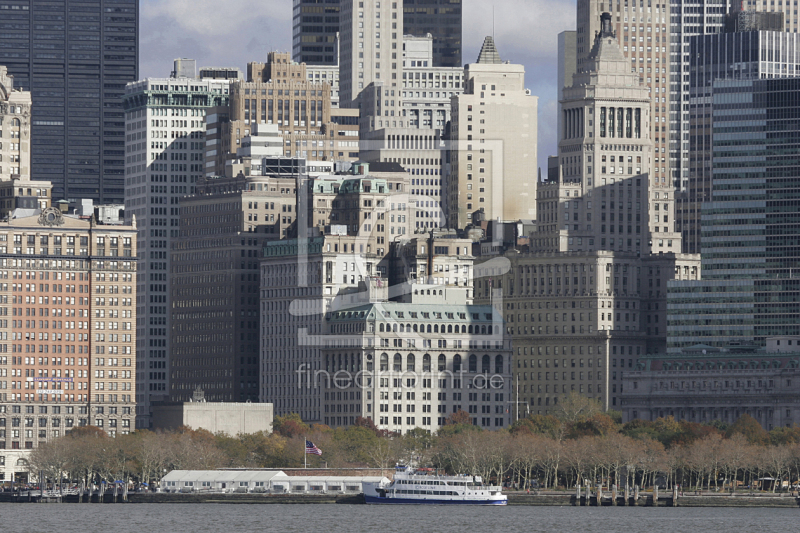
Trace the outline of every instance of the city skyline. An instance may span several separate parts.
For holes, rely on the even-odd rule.
[[[269,0],[262,2],[263,8],[253,12],[253,3],[247,0],[233,0],[227,3],[225,12],[221,14],[210,0],[172,0],[166,1],[144,0],[140,8],[140,79],[166,76],[172,69],[172,61],[179,57],[196,58],[198,66],[235,66],[244,71],[248,61],[265,61],[268,51],[292,52],[292,0]],[[576,1],[542,0],[506,0],[493,6],[473,0],[464,0],[462,64],[474,62],[486,35],[493,35],[506,60],[523,65],[529,74],[525,85],[539,98],[538,121],[539,140],[538,165],[546,173],[548,155],[554,155],[557,150],[557,89],[555,81],[557,72],[557,36],[561,31],[575,29]],[[223,47],[213,46],[215,42],[233,43]],[[194,13],[191,18],[182,16],[190,10]],[[546,18],[536,15],[543,12],[551,14]]]

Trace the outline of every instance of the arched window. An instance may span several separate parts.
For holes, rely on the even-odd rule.
[[[396,322],[394,325],[393,323],[393,332],[398,332],[398,326]]]
[[[410,332],[412,331],[411,326],[412,325],[407,323],[406,326],[406,332]]]
[[[382,322],[379,327],[379,332],[384,332],[384,325]]]
[[[503,356],[498,354],[495,358],[495,373],[498,374],[502,374],[503,372]]]
[[[456,354],[453,358],[453,371],[456,372],[460,372],[461,370],[461,359],[460,355]]]
[[[432,331],[432,327],[429,323],[427,326],[427,333],[431,333]]]
[[[438,371],[445,371],[446,369],[446,358],[444,354],[440,354],[438,357]]]
[[[402,359],[401,354],[397,353],[394,355],[393,362],[393,370],[398,372],[402,371]]]
[[[486,330],[486,326],[481,326],[481,333],[482,335],[486,335],[487,334]]]
[[[448,325],[447,327],[447,331],[448,333],[452,333],[452,327],[453,329],[452,325]]]
[[[484,355],[482,358],[481,372],[484,373],[489,373],[490,369],[490,359],[489,355]]]
[[[418,326],[419,325],[415,324],[413,326],[413,332],[415,332],[415,334],[418,330]]]
[[[405,331],[405,325],[401,323],[399,326],[400,330],[400,333],[404,333]]]
[[[468,327],[468,333],[471,334],[473,333],[473,327],[474,326],[470,325]]]
[[[386,353],[382,353],[380,357],[380,370],[383,371],[388,371],[388,354]]]
[[[438,333],[439,332],[439,328],[437,323],[436,325],[433,326],[433,329],[434,333]]]
[[[407,361],[406,370],[409,372],[415,372],[415,358],[414,354],[408,354],[407,357]]]
[[[477,359],[476,355],[473,354],[469,356],[469,364],[468,371],[471,373],[476,373],[477,371]]]
[[[423,372],[430,372],[431,370],[431,358],[430,354],[424,354],[423,359]]]
[[[461,328],[461,333],[467,333],[467,327],[466,325],[462,325]]]

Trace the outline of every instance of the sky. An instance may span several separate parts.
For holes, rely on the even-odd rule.
[[[292,0],[141,0],[140,25],[140,77],[168,77],[171,71],[173,59],[181,57],[196,59],[198,66],[237,66],[244,72],[248,61],[265,61],[269,51],[291,52],[292,24],[291,20]],[[557,104],[556,88],[557,68],[557,36],[561,31],[575,29],[575,0],[499,0],[493,3],[482,0],[463,0],[463,61],[469,63],[476,61],[484,36],[493,34],[501,59],[524,65],[526,70],[526,86],[538,97],[539,165],[546,176],[547,156],[556,154],[557,138],[556,134]]]

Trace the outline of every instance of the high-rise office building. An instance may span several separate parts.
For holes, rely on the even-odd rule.
[[[611,24],[621,52],[629,61],[630,72],[638,75],[638,82],[647,87],[651,102],[650,117],[652,152],[651,180],[658,179],[660,184],[669,181],[669,147],[670,73],[670,27],[670,8],[670,3],[655,4],[638,2],[616,3],[603,0],[579,0],[577,8],[577,32],[576,36],[577,62],[577,72],[584,70],[589,66],[589,58],[596,34],[600,31],[600,14],[605,11],[611,14]]]
[[[204,175],[206,110],[228,104],[229,82],[188,78],[149,78],[128,84],[125,95],[125,220],[137,219],[140,260],[139,271],[137,335],[137,428],[150,428],[150,401],[166,399],[168,392],[171,316],[171,247],[179,232],[179,199],[195,192],[195,183]]]
[[[713,199],[713,129],[715,125],[712,115],[713,82],[718,79],[754,79],[795,77],[800,75],[800,38],[799,34],[777,31],[746,31],[693,36],[690,40],[691,57],[689,131],[689,180],[680,197],[676,230],[681,231],[684,241],[689,240],[684,249],[701,251],[703,245],[700,240],[704,229],[701,223],[703,204]],[[783,14],[754,13],[754,15],[779,15]]]
[[[367,2],[356,0],[341,0],[340,7],[340,106],[361,108],[362,92],[367,88],[373,93],[371,100],[377,102],[377,110],[370,109],[370,113],[384,117],[400,117],[401,111],[400,83],[401,79],[402,46],[404,27],[403,22],[402,1]]]
[[[517,400],[535,414],[551,414],[559,397],[574,391],[600,400],[607,409],[618,407],[622,368],[632,368],[636,356],[664,350],[666,333],[666,283],[672,278],[699,279],[699,257],[680,255],[680,235],[673,231],[672,187],[649,172],[653,163],[648,89],[631,70],[630,60],[623,55],[612,28],[611,14],[603,13],[601,29],[582,70],[575,75],[573,85],[564,89],[557,173],[554,179],[538,184],[537,231],[531,234],[530,253],[509,252],[510,269],[487,279],[492,265],[475,264],[475,298],[477,303],[493,303],[503,309],[515,352],[515,381],[520,380]]]
[[[13,0],[3,4],[2,19],[8,26],[0,36],[0,64],[5,64],[17,87],[31,92],[34,106],[31,119],[31,178],[52,181],[54,198],[89,198],[105,203],[121,203],[124,195],[125,123],[122,101],[126,83],[138,79],[138,28],[139,3],[135,0],[98,0],[91,2]]]
[[[402,114],[398,117],[379,116],[380,102],[365,98],[362,113],[368,116],[361,123],[361,160],[373,162],[391,162],[400,164],[411,176],[412,193],[424,197],[416,207],[423,208],[430,213],[427,220],[419,220],[423,228],[431,228],[445,225],[446,202],[447,198],[443,191],[445,172],[447,168],[448,146],[445,140],[447,123],[451,120],[451,99],[463,92],[464,69],[451,67],[435,67],[433,59],[433,42],[430,36],[422,37],[405,36],[403,40],[402,90],[399,94],[402,99]]]
[[[433,42],[433,62],[431,66],[442,67],[462,68],[462,0],[403,0],[404,34],[419,37],[432,36]]]
[[[792,2],[787,1],[783,2],[779,1],[776,6],[775,2],[764,0],[735,0],[731,2],[731,12],[745,11],[760,12],[768,12],[773,14],[782,13],[784,17],[782,22],[783,26],[782,31],[793,33],[797,33],[800,28],[800,24],[798,20],[797,6]]]
[[[558,60],[557,83],[557,97],[559,102],[562,100],[564,88],[572,86],[573,76],[577,71],[577,32],[573,30],[570,31],[564,31],[558,34]],[[558,130],[559,132],[563,126],[561,108],[559,103]]]
[[[446,181],[445,191],[448,196],[447,227],[463,228],[472,222],[473,213],[482,209],[487,220],[499,219],[505,221],[535,219],[537,176],[537,119],[538,97],[532,96],[525,86],[525,66],[503,62],[491,37],[486,37],[476,62],[464,67],[464,92],[451,98],[452,111],[450,159],[451,169]]]
[[[717,79],[712,82],[710,113],[713,125],[710,150],[713,154],[711,199],[703,204],[701,237],[703,280],[699,282],[674,282],[669,285],[668,314],[668,350],[675,352],[699,344],[720,348],[764,347],[767,337],[800,335],[800,277],[797,272],[798,254],[795,244],[800,236],[800,227],[794,220],[800,189],[796,168],[796,138],[800,133],[800,119],[797,112],[800,77],[781,79]],[[761,36],[743,34],[729,39],[759,43],[751,60],[769,50],[771,43],[783,51],[785,43],[795,41],[796,34],[761,32]],[[743,57],[746,68],[750,61]]]
[[[292,57],[295,62],[319,65],[338,65],[338,59],[337,32],[339,32],[340,14],[340,0],[293,0],[293,34]]]
[[[689,166],[690,152],[690,70],[691,56],[690,41],[693,36],[715,34],[724,30],[725,15],[729,10],[728,0],[673,0],[669,3],[671,23],[669,27],[671,39],[669,58],[672,74],[669,79],[669,97],[670,101],[669,114],[669,176],[676,190],[676,215],[679,224],[678,230],[683,231],[683,220],[691,209],[688,205],[689,200],[687,190],[691,179]],[[697,242],[690,237],[683,242],[683,251],[696,254],[700,252]]]
[[[172,252],[173,262],[172,333],[170,367],[170,400],[189,402],[195,389],[202,389],[208,401],[258,401],[259,359],[259,255],[264,242],[285,237],[287,228],[295,226],[297,175],[276,175],[266,176],[203,177],[198,181],[196,194],[180,199],[181,235]]]

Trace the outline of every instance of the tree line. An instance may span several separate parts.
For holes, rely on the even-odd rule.
[[[450,415],[447,424],[434,434],[418,428],[401,435],[380,430],[369,419],[359,418],[354,426],[334,429],[318,424],[306,425],[296,413],[275,418],[272,431],[234,436],[184,428],[174,431],[140,431],[112,438],[95,427],[75,428],[65,436],[41,445],[30,454],[30,473],[43,472],[50,482],[93,483],[122,480],[155,485],[165,473],[175,469],[258,468],[278,469],[302,467],[306,458],[310,467],[348,468],[363,467],[382,468],[387,474],[398,464],[428,466],[444,472],[481,475],[484,479],[514,487],[573,488],[577,483],[648,487],[657,484],[669,488],[677,484],[685,490],[714,489],[735,491],[767,477],[794,485],[800,477],[800,427],[765,430],[748,414],[730,425],[717,421],[707,425],[675,420],[671,417],[649,421],[635,420],[622,425],[620,412],[603,412],[599,403],[576,394],[561,399],[554,415],[531,415],[514,423],[507,430],[487,431],[470,423],[470,415],[462,411]],[[323,452],[323,456],[305,455],[305,439],[313,441]],[[760,487],[779,491],[782,484],[769,482]]]

